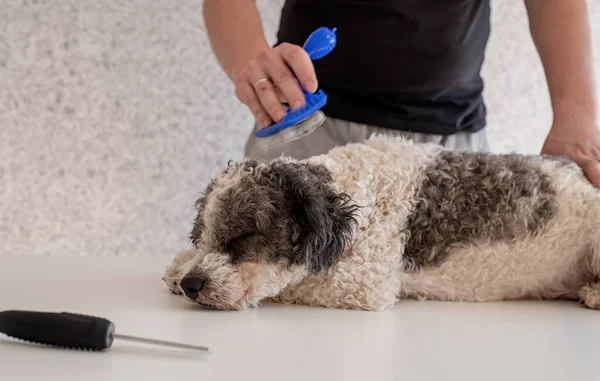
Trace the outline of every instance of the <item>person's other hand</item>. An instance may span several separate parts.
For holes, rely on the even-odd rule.
[[[282,103],[286,103],[295,110],[305,105],[305,100],[300,85],[311,94],[317,90],[317,80],[313,64],[309,56],[302,47],[287,43],[282,44],[262,52],[256,57],[234,72],[232,77],[235,88],[236,97],[250,109],[255,118],[262,127],[267,127],[275,122],[281,121],[286,113]]]
[[[598,120],[583,116],[578,117],[573,117],[568,120],[562,119],[555,119],[551,129],[544,143],[541,153],[550,155],[567,157],[577,163],[581,168],[589,180],[596,188],[600,188],[600,124]]]

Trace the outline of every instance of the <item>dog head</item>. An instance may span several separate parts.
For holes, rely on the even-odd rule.
[[[304,276],[325,273],[338,262],[347,244],[351,241],[357,206],[353,205],[349,197],[334,190],[331,176],[326,167],[302,163],[282,158],[267,162],[249,160],[231,165],[209,184],[203,195],[196,203],[197,212],[190,238],[197,252],[196,257],[185,265],[179,287],[187,298],[201,305],[217,309],[231,309],[238,310],[258,305],[262,299],[277,296],[286,286],[299,282]]]

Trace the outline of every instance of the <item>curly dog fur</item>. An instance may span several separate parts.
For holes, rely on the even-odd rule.
[[[600,254],[599,250],[600,194],[587,180],[578,166],[568,160],[555,157],[454,152],[432,144],[415,144],[400,138],[376,137],[364,142],[335,148],[327,154],[300,161],[284,157],[264,162],[248,160],[232,164],[211,182],[197,203],[197,213],[190,236],[192,248],[177,255],[163,278],[171,290],[193,302],[210,308],[239,310],[260,305],[264,300],[337,308],[385,310],[402,298],[454,301],[495,301],[527,298],[580,300],[589,308],[600,309]]]

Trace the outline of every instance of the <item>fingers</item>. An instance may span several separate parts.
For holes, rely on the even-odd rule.
[[[257,69],[251,72],[249,79],[260,102],[263,108],[271,119],[276,122],[282,120],[285,115],[285,110],[277,96],[273,84],[269,78],[268,74],[263,74],[263,70]]]
[[[314,66],[307,52],[299,46],[286,43],[284,43],[275,48],[281,50],[281,56],[286,65],[290,67],[302,86],[307,91],[312,93],[316,91],[318,87]]]
[[[286,64],[280,54],[275,50],[271,50],[269,51],[263,52],[259,58],[261,63],[264,65],[265,70],[271,78],[276,89],[280,91],[288,101],[292,109],[298,109],[305,104],[305,99],[297,79],[292,71]]]
[[[264,109],[260,101],[256,95],[253,87],[248,83],[244,83],[237,84],[236,89],[236,97],[244,104],[249,108],[253,115],[255,119],[262,128],[267,127],[274,123],[268,114]]]
[[[263,51],[259,56],[249,62],[235,74],[233,79],[236,89],[236,97],[249,108],[260,125],[266,127],[283,119],[286,111],[281,103],[288,103],[292,109],[297,109],[305,105],[304,95],[301,86],[309,92],[313,92],[317,90],[316,74],[311,60],[307,53],[299,46],[288,44],[283,44],[275,48]]]
[[[291,103],[279,87],[275,87],[275,91],[278,98],[281,103],[284,103],[291,104]]]
[[[275,93],[274,88],[266,73],[258,66],[256,62],[250,62],[245,68],[235,75],[234,80],[236,89],[235,93],[238,99],[248,107],[259,124],[263,127],[267,127],[276,122],[282,120],[285,115],[285,110]]]

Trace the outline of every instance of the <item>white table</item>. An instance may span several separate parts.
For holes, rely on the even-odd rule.
[[[574,303],[552,302],[512,302],[488,304],[466,304],[406,301],[389,311],[379,313],[274,305],[241,312],[204,311],[169,293],[160,279],[168,258],[36,257],[10,257],[0,257],[0,310],[15,309],[79,312],[107,317],[115,323],[117,332],[209,346],[214,354],[204,358],[195,357],[183,352],[116,341],[111,349],[105,352],[66,351],[21,343],[0,335],[0,380],[134,380],[134,376],[145,380],[378,380],[475,380],[480,381],[503,380],[591,380],[600,378],[600,311],[589,311]]]

